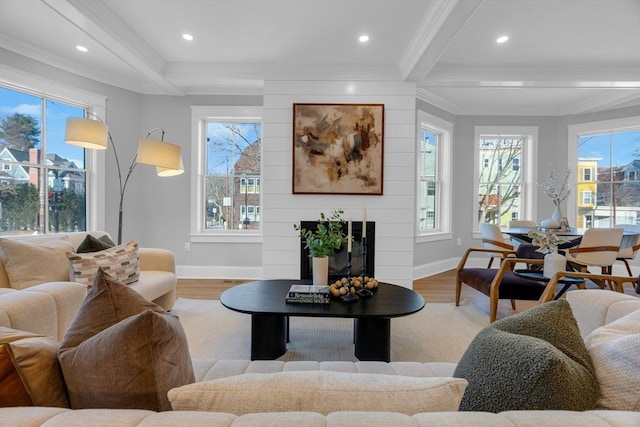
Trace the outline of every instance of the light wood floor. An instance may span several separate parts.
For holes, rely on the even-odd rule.
[[[455,269],[446,272],[414,281],[413,289],[421,294],[427,302],[438,303],[452,303],[455,299]],[[231,287],[246,282],[242,280],[220,279],[178,279],[177,296],[192,299],[219,299],[222,292]],[[483,294],[463,284],[462,293],[462,298],[467,300],[488,315],[489,311],[489,298]],[[535,306],[537,302],[527,301],[517,301],[515,313],[511,308],[509,300],[501,300],[498,309],[498,319]],[[625,288],[625,293],[638,296],[628,283]]]

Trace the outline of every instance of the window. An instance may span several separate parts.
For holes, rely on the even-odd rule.
[[[84,149],[66,144],[63,140],[67,117],[85,117],[85,107],[39,93],[2,85],[0,89],[0,159],[3,163],[0,178],[0,232],[4,234],[62,232],[87,230],[87,174]]]
[[[582,199],[574,197],[573,204],[568,205],[568,213],[575,219],[577,227],[610,227],[620,224],[640,224],[640,182],[636,179],[640,169],[640,121],[638,117],[627,118],[573,125],[569,126],[569,158],[577,160],[578,170],[588,168],[594,172],[589,183],[585,173],[581,174],[583,179],[577,183],[577,194],[583,195]],[[591,192],[591,204],[585,203],[584,195],[587,190]]]
[[[592,175],[592,169],[587,167],[583,169],[583,181],[588,182],[593,180]]]
[[[216,235],[255,232],[260,230],[260,213],[261,195],[260,189],[262,128],[259,108],[219,107],[193,107],[194,134],[199,156],[199,167],[196,171],[197,181],[194,210],[192,214],[192,226],[193,234],[205,234]]]
[[[450,188],[450,152],[452,125],[426,113],[419,111],[419,125],[417,137],[418,141],[417,149],[418,153],[417,160],[418,181],[417,208],[417,226],[418,234],[425,236],[450,232],[450,207],[451,201]]]
[[[537,139],[537,127],[476,127],[475,131],[476,151],[475,149],[476,162],[475,187],[477,191],[477,197],[474,203],[477,207],[474,220],[476,232],[479,223],[484,222],[492,223],[504,227],[508,226],[509,221],[521,217],[532,218],[532,210],[534,193],[531,189],[535,180],[533,174],[535,159],[535,147]]]
[[[593,203],[593,197],[592,199],[593,193],[589,190],[586,190],[582,191],[582,204],[585,205],[592,205]]]

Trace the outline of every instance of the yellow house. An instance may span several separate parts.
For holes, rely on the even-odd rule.
[[[597,175],[598,161],[603,160],[600,158],[580,158],[578,162],[577,175],[577,189],[576,194],[578,211],[576,227],[581,228],[593,227],[593,222],[597,199]]]

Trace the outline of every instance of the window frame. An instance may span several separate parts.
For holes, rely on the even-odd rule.
[[[579,163],[578,142],[579,137],[592,134],[610,133],[623,131],[640,130],[640,115],[632,116],[614,119],[600,121],[576,123],[567,126],[568,132],[567,146],[568,162],[569,166],[572,170],[576,170]],[[577,221],[578,201],[576,197],[571,197],[567,199],[567,213],[570,223],[574,223]],[[573,184],[572,190],[576,190],[578,184],[577,182]],[[585,225],[587,222],[587,218],[585,214]]]
[[[480,139],[485,135],[517,135],[525,137],[519,163],[521,176],[522,194],[521,203],[519,213],[519,218],[524,219],[535,218],[534,208],[537,202],[537,193],[536,189],[538,162],[537,150],[539,126],[474,126],[474,160],[473,193],[472,206],[474,206],[471,216],[473,235],[474,238],[482,238],[477,220],[477,196],[479,185],[480,161]]]
[[[416,243],[446,240],[453,238],[452,225],[452,153],[453,124],[423,111],[417,111],[416,141],[415,145],[416,153],[420,153],[420,136],[422,130],[439,135],[436,168],[436,185],[440,187],[440,194],[436,193],[436,228],[432,230],[420,230],[419,223],[420,216],[419,211],[420,194],[416,190],[415,203],[415,225]],[[415,174],[416,189],[419,189],[420,181],[420,162],[421,156],[416,155]]]
[[[262,243],[262,222],[258,230],[238,230],[234,229],[218,230],[204,230],[204,213],[206,205],[203,188],[203,176],[206,172],[206,144],[204,144],[207,135],[206,122],[211,120],[222,121],[226,120],[235,121],[247,120],[259,122],[263,133],[263,108],[258,106],[191,106],[191,119],[192,131],[191,146],[192,150],[191,187],[190,242],[194,242],[245,243]],[[263,206],[263,198],[262,189],[260,188],[260,206]],[[258,184],[262,184],[262,166]],[[259,207],[258,215],[261,216],[262,211]]]
[[[9,89],[26,93],[36,96],[62,102],[85,109],[88,115],[97,117],[101,120],[106,122],[106,96],[65,85],[48,80],[23,70],[0,64],[0,84]],[[86,149],[85,154],[85,172],[86,180],[85,184],[86,198],[86,227],[88,231],[106,229],[106,150],[94,150]]]

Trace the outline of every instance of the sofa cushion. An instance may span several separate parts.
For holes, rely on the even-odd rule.
[[[76,250],[76,253],[88,253],[100,251],[112,248],[117,245],[106,234],[102,236],[98,237],[88,234],[85,238],[80,244]]]
[[[41,241],[23,241],[18,239],[0,238],[0,246],[5,269],[12,288],[21,289],[48,282],[69,281],[69,268],[66,253],[75,249],[66,235],[58,238],[48,238]]]
[[[634,411],[640,411],[640,309],[612,323],[599,327],[586,337],[585,342],[586,347],[594,363],[596,376],[599,382],[601,394],[597,404],[606,409]]]
[[[70,252],[65,255],[69,258],[72,280],[89,285],[93,283],[98,267],[101,267],[104,271],[115,279],[125,284],[130,284],[136,282],[140,276],[138,245],[135,241],[130,241],[129,243],[96,252],[84,253],[76,253]]]
[[[595,408],[598,391],[598,386],[593,366],[568,302],[564,299],[540,305],[521,313],[497,321],[479,332],[463,355],[454,373],[454,377],[466,378],[469,382],[460,406],[460,410],[498,412],[512,410],[574,410],[581,411]]]
[[[57,357],[58,344],[53,338],[49,337],[4,327],[0,327],[0,363],[2,367],[0,377],[0,406],[51,406],[68,408],[69,404],[62,375]]]
[[[326,414],[336,411],[384,411],[404,413],[410,415],[421,412],[440,411],[456,411],[467,383],[465,380],[452,378],[423,378],[378,374],[368,374],[322,371],[300,371],[264,374],[260,373],[250,373],[204,382],[192,384],[170,390],[168,394],[173,410],[194,410],[228,412],[238,415],[261,412],[311,411]]]
[[[91,289],[62,342],[58,355],[67,387],[72,408],[133,408],[159,411],[171,409],[166,393],[169,389],[194,382],[194,376],[185,333],[177,317],[169,314],[160,307],[148,301],[127,286],[114,280],[100,268]]]

